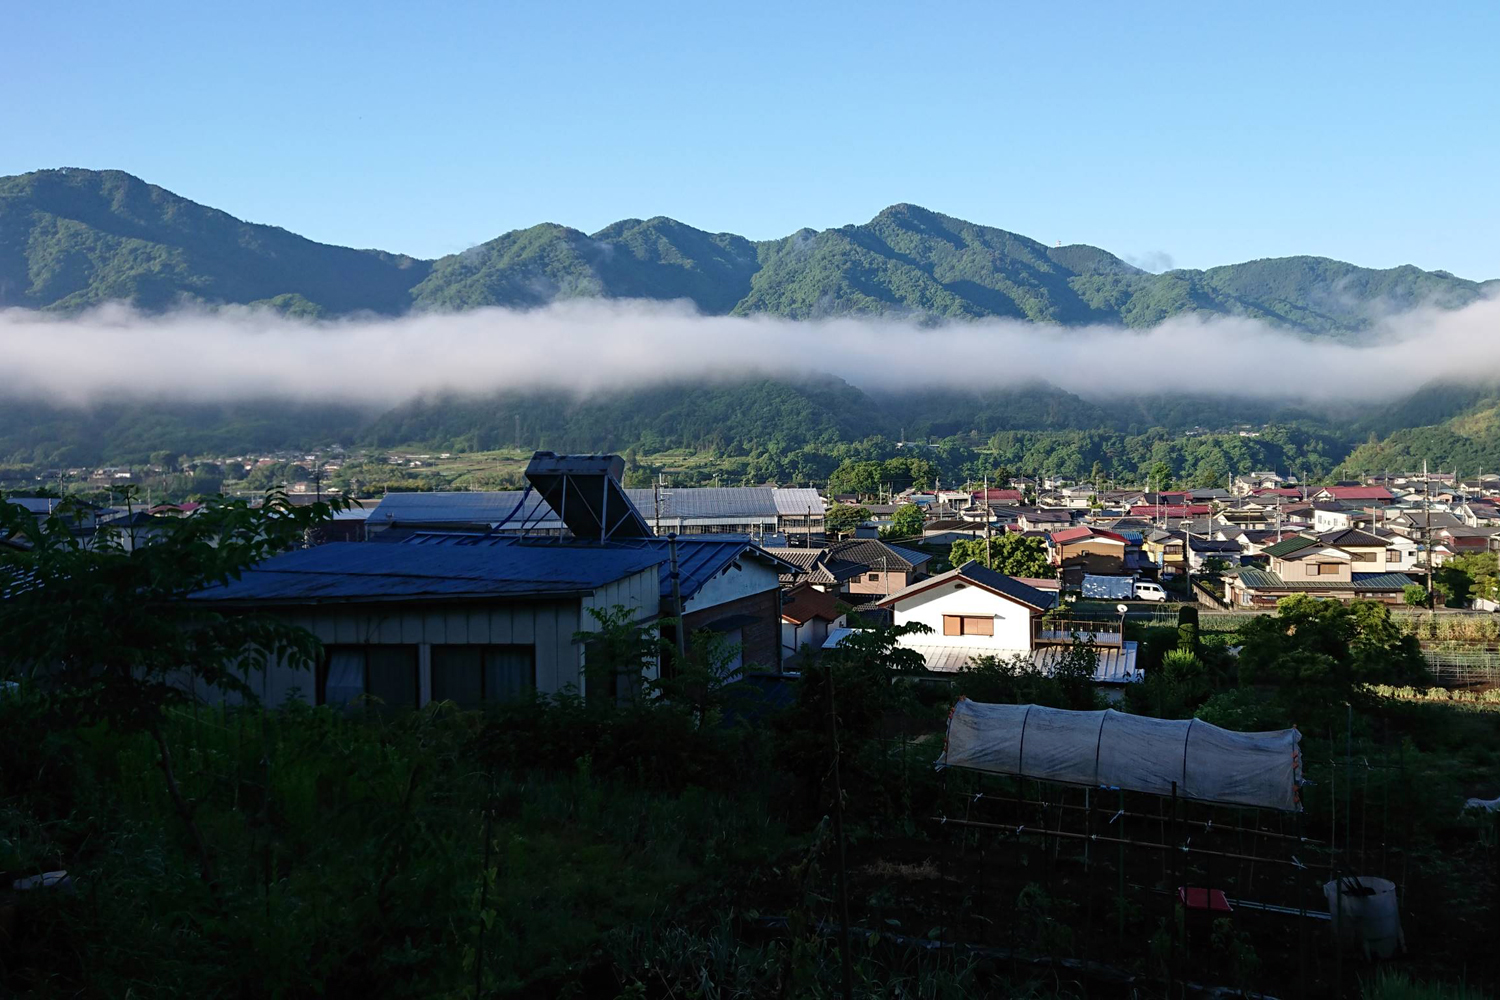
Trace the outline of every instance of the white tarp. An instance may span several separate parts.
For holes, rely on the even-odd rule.
[[[1255,733],[1232,732],[1198,720],[1163,720],[1111,711],[1078,712],[1027,705],[982,704],[961,697],[950,714],[945,751],[937,765],[1022,776],[1042,780],[1170,795],[1176,782],[1177,794],[1188,799],[1287,810],[1299,810],[1300,735],[1296,729]]]

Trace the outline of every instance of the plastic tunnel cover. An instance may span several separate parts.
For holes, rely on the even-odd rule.
[[[1298,807],[1297,787],[1300,780],[1299,733],[1294,729],[1254,733],[1232,732],[1199,720],[1161,720],[1113,711],[1077,712],[1031,705],[983,704],[960,698],[950,715],[945,752],[937,765],[1081,785],[1112,787],[1169,796],[1176,781],[1178,794],[1188,799],[1295,811]]]

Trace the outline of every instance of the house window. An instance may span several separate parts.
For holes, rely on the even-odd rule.
[[[867,574],[867,582],[877,582],[879,579],[879,574],[873,572]]]
[[[368,645],[364,646],[328,646],[318,685],[319,704],[346,705],[365,695],[388,707],[416,708],[418,704],[420,691],[418,646],[414,645]]]
[[[434,701],[450,700],[462,708],[476,708],[487,702],[499,702],[515,700],[535,687],[535,647],[531,645],[434,645],[431,650],[431,696]]]
[[[1341,568],[1341,564],[1336,562],[1326,562],[1314,564],[1314,575],[1339,575]]]
[[[943,615],[943,635],[979,635],[994,636],[994,618],[990,616],[975,616]]]
[[[1400,563],[1402,560],[1402,554],[1400,550],[1396,549],[1388,549],[1386,552],[1386,563]]]
[[[1351,553],[1353,562],[1376,562],[1376,557],[1373,552],[1356,552]]]

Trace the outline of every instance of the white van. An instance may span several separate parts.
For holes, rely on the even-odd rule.
[[[1163,588],[1156,582],[1137,580],[1134,585],[1134,595],[1137,600],[1163,602],[1167,600],[1167,595]]]

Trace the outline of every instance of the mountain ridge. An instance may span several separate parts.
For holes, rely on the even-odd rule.
[[[1215,267],[1151,273],[1087,243],[1050,247],[1029,237],[899,202],[865,222],[756,242],[728,232],[711,233],[664,216],[622,219],[591,234],[554,222],[510,231],[462,252],[428,261],[400,253],[316,243],[280,227],[249,223],[121,172],[62,168],[0,178],[0,304],[70,312],[119,299],[153,311],[188,302],[258,305],[307,316],[461,310],[487,306],[528,308],[575,297],[686,299],[704,313],[815,318],[845,315],[898,315],[930,322],[1000,317],[1067,326],[1101,323],[1143,328],[1183,314],[1245,316],[1308,334],[1357,339],[1380,314],[1427,303],[1454,309],[1500,288],[1500,281],[1477,282],[1408,265],[1378,270],[1314,256],[1266,258]]]

